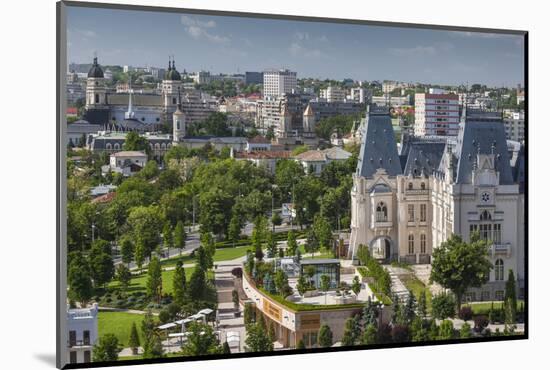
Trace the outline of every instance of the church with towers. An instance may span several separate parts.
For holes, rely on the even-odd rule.
[[[185,111],[187,123],[197,122],[205,119],[213,112],[217,110],[217,102],[204,96],[200,91],[184,88],[183,82],[174,60],[169,60],[167,71],[160,85],[157,93],[146,93],[134,94],[131,88],[126,93],[118,93],[106,86],[103,70],[96,56],[88,73],[86,88],[86,101],[84,119],[90,123],[117,130],[157,131],[163,124],[172,127],[174,115],[179,108],[180,113]]]
[[[400,261],[412,264],[429,264],[434,250],[455,233],[468,242],[473,231],[478,231],[482,239],[488,240],[490,261],[493,265],[488,283],[467,293],[467,298],[473,301],[502,300],[508,271],[512,270],[516,276],[519,295],[523,297],[525,232],[525,200],[524,147],[517,142],[507,141],[501,113],[463,108],[458,137],[422,137],[404,134],[398,146],[387,108],[370,107],[362,126],[360,155],[351,190],[351,230],[349,256],[354,259],[359,245],[367,246],[374,257],[385,262]]]

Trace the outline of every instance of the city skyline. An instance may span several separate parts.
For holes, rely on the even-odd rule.
[[[168,55],[174,56],[178,70],[208,70],[214,73],[243,73],[247,71],[261,71],[272,68],[288,68],[297,72],[299,78],[309,77],[322,79],[389,80],[454,85],[480,83],[495,87],[524,85],[524,43],[521,35],[419,29],[365,25],[224,16],[172,14],[159,12],[95,9],[68,7],[68,63],[90,63],[96,52],[102,65],[122,65],[167,67]]]

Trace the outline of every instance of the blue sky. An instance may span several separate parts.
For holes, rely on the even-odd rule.
[[[524,47],[523,36],[389,27],[220,16],[187,15],[170,13],[69,7],[67,20],[68,28],[68,62],[89,63],[96,52],[101,64],[166,67],[169,54],[174,56],[178,70],[194,71],[202,69],[217,73],[232,73],[286,67],[298,72],[298,77],[368,80],[393,80],[442,84],[481,83],[493,86],[514,86],[520,82],[523,86]]]

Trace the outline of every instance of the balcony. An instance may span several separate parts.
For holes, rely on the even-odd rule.
[[[490,245],[490,252],[493,257],[498,256],[504,256],[508,259],[511,255],[512,249],[511,243],[501,243],[495,244],[497,243]]]
[[[429,195],[429,189],[405,189],[405,195]]]
[[[68,348],[81,347],[88,347],[92,346],[89,339],[87,340],[71,340],[67,341],[67,346]]]
[[[388,218],[376,218],[378,219],[373,219],[371,222],[371,228],[391,228],[393,225],[392,221],[387,219]]]

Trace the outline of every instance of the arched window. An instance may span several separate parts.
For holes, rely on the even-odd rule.
[[[426,252],[426,234],[421,234],[420,237],[420,246],[421,250],[420,252],[421,254],[425,254]]]
[[[106,144],[106,149],[109,150],[113,149],[112,148],[111,144],[109,143]]]
[[[173,98],[172,100],[172,104],[176,104],[176,98]]]
[[[157,143],[155,145],[155,150],[160,150],[160,145],[161,144]]]
[[[99,94],[95,94],[95,104],[99,104]]]
[[[413,189],[413,184],[414,183],[410,182],[408,184],[408,189],[411,190]]]
[[[426,186],[424,182],[422,182],[421,185],[421,189],[424,190],[426,189]]]
[[[121,149],[120,148],[120,145],[117,143],[114,144],[114,149],[117,150]]]
[[[166,144],[164,143],[162,144],[161,145],[161,149],[166,150]]]
[[[411,233],[408,237],[408,253],[410,254],[414,254],[414,235],[412,234]]]
[[[490,221],[492,218],[490,212],[489,212],[486,210],[484,210],[480,215],[480,220],[483,221]]]
[[[498,281],[503,281],[504,279],[504,267],[503,260],[501,259],[497,259],[495,263],[494,270],[495,268],[495,280]]]
[[[379,222],[386,222],[387,220],[387,208],[385,204],[386,203],[381,202],[377,205],[376,212],[376,221]]]

